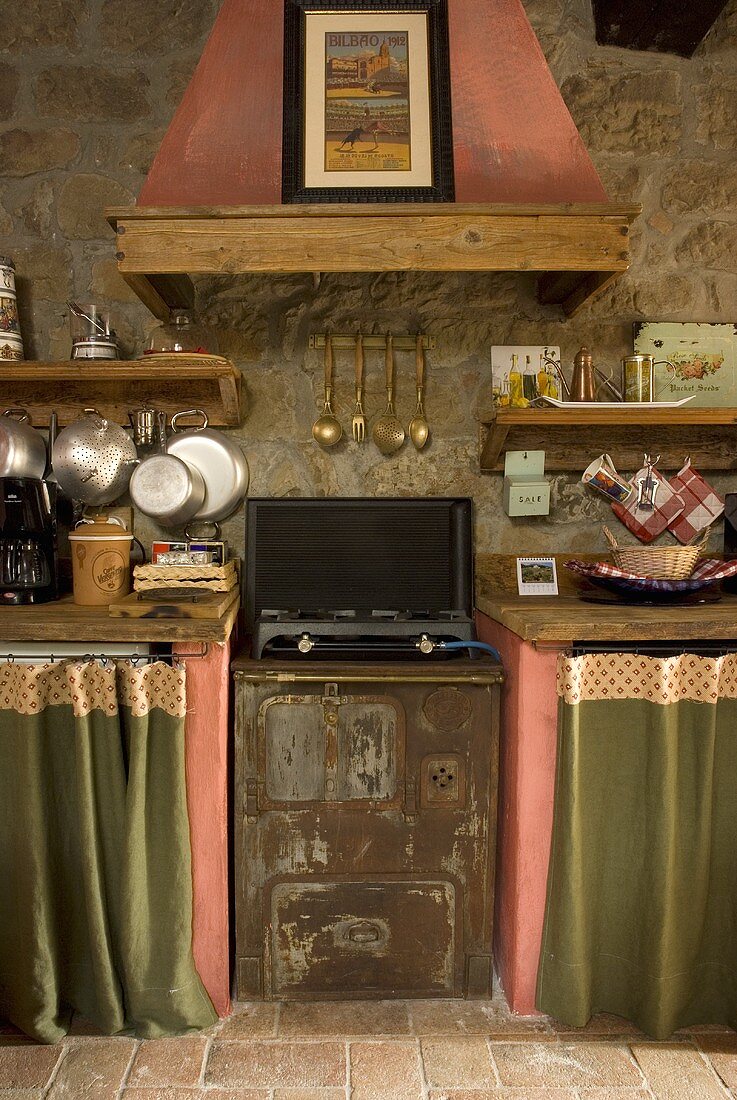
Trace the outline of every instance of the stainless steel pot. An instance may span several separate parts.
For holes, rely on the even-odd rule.
[[[185,461],[199,470],[204,480],[206,491],[206,497],[203,505],[192,518],[204,521],[218,521],[224,519],[236,509],[247,493],[249,480],[248,464],[240,446],[223,433],[209,428],[207,414],[201,410],[186,410],[173,415],[171,423],[172,435],[167,442],[167,452]],[[202,420],[202,426],[183,430],[177,426],[182,417],[199,416]]]
[[[144,459],[133,473],[129,486],[131,498],[138,509],[166,527],[177,527],[185,524],[194,517],[205,502],[206,496],[205,483],[201,474],[196,468],[175,455],[159,454]]]
[[[53,447],[52,465],[60,488],[71,499],[97,506],[112,502],[126,491],[137,460],[135,445],[122,427],[104,418],[94,409],[85,409],[85,416],[69,425],[60,432]]]
[[[43,477],[46,466],[46,447],[43,437],[31,426],[28,414],[23,408],[7,408],[0,418],[0,477],[23,477],[39,479]]]

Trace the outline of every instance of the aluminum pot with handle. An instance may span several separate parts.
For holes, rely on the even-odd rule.
[[[167,442],[167,452],[181,459],[200,471],[205,482],[206,494],[204,504],[191,519],[206,521],[218,521],[226,518],[237,508],[247,494],[249,479],[248,464],[240,446],[223,433],[209,427],[206,413],[201,410],[185,410],[174,415],[171,422],[172,434]],[[180,429],[178,425],[182,418],[198,416],[202,419],[201,427]]]
[[[205,504],[206,496],[205,484],[201,473],[191,464],[172,454],[156,454],[144,459],[132,474],[129,488],[132,501],[141,512],[156,520],[164,527],[179,527],[190,521]]]
[[[0,477],[42,478],[46,467],[46,447],[43,437],[31,426],[29,416],[24,408],[7,408],[0,418]]]
[[[59,486],[69,498],[96,506],[112,502],[126,491],[137,460],[135,445],[122,427],[104,418],[94,409],[85,409],[85,416],[64,428],[57,437],[53,449],[52,464]]]

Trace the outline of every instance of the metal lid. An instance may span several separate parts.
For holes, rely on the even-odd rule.
[[[14,262],[11,258],[4,256],[0,255],[0,267],[4,266],[11,269],[15,272],[15,266]]]
[[[95,539],[100,539],[120,541],[130,541],[134,537],[119,520],[102,515],[98,515],[89,520],[82,520],[75,530],[69,534],[69,541]]]

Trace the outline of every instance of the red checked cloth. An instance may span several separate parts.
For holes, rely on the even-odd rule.
[[[638,507],[637,499],[638,481],[647,477],[647,469],[643,468],[630,480],[635,491],[627,504],[613,503],[612,509],[621,522],[643,543],[650,543],[667,529],[684,510],[684,502],[679,493],[672,489],[670,483],[657,469],[653,468],[653,475],[659,483],[655,497],[655,504],[653,510],[646,510]]]
[[[696,535],[716,520],[724,510],[724,502],[699,473],[692,469],[689,458],[683,468],[670,480],[671,487],[677,492],[684,502],[684,510],[668,526],[670,530],[681,543],[686,544],[690,543]]]
[[[574,559],[564,563],[566,568],[588,578],[621,582],[620,588],[624,591],[628,590],[634,593],[661,592],[684,593],[695,591],[708,585],[737,575],[737,560],[727,561],[720,559],[701,559],[697,564],[691,577],[681,580],[657,579],[627,572],[607,562],[589,563]]]

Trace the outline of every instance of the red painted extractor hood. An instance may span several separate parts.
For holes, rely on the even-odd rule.
[[[520,0],[448,0],[455,194],[457,203],[606,203],[606,193],[561,96]],[[283,0],[225,0],[198,66],[164,138],[138,199],[138,206],[217,207],[281,203],[283,44]]]

